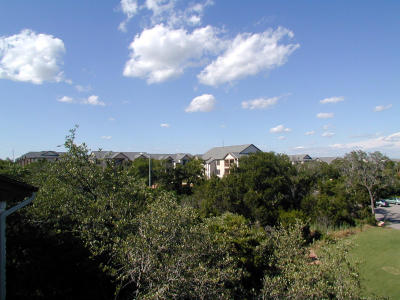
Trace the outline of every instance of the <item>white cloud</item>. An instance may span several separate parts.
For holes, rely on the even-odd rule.
[[[378,112],[386,110],[391,108],[392,106],[392,104],[387,105],[386,106],[384,105],[376,106],[374,109],[375,112]]]
[[[242,108],[244,109],[248,109],[252,110],[257,109],[265,109],[272,106],[276,104],[280,97],[274,97],[270,98],[260,98],[252,100],[244,101],[242,103]]]
[[[278,139],[281,140],[285,140],[286,138],[286,136],[279,136]]]
[[[183,26],[187,25],[192,26],[196,26],[200,24],[206,7],[212,5],[214,1],[208,0],[201,2],[191,4],[187,7],[179,8],[176,4],[179,2],[176,0],[146,0],[143,7],[151,11],[152,13],[151,20],[153,24],[163,23],[167,24],[172,27]]]
[[[64,97],[59,98],[57,101],[65,103],[73,103],[76,101],[72,98],[67,96],[62,96]]]
[[[199,64],[205,54],[217,52],[222,46],[221,42],[216,36],[216,32],[214,28],[210,26],[199,28],[190,33],[183,29],[172,29],[161,24],[152,28],[143,30],[140,34],[136,35],[129,47],[131,51],[130,57],[125,66],[123,73],[124,76],[131,77],[146,78],[149,84],[162,82],[181,75],[187,67]]]
[[[99,101],[99,97],[95,95],[92,95],[87,98],[78,100],[71,98],[73,97],[64,96],[58,99],[57,101],[65,103],[77,103],[89,105],[98,106],[103,106],[107,105],[102,101]]]
[[[138,7],[137,0],[121,0],[120,3],[121,8],[122,12],[126,15],[126,19],[122,22],[119,25],[118,29],[121,31],[126,32],[126,25],[133,17],[137,12],[138,11]]]
[[[324,137],[331,137],[335,135],[335,133],[331,132],[324,132],[324,134],[323,132],[321,136]]]
[[[334,117],[334,113],[319,113],[315,116],[317,116],[317,118],[323,119],[332,118]]]
[[[46,34],[37,34],[31,30],[27,29],[18,34],[6,37],[0,37],[0,78],[5,79],[10,79],[16,81],[31,82],[35,84],[40,84],[46,81],[59,82],[63,80],[63,75],[59,68],[62,63],[61,57],[65,52],[64,44],[62,40]]]
[[[115,118],[113,117],[109,117],[108,120],[111,121],[115,121]]]
[[[306,148],[303,146],[298,146],[293,148],[296,150],[302,150]]]
[[[385,148],[395,148],[399,150],[400,150],[400,132],[398,132],[387,136],[383,136],[369,139],[357,142],[350,143],[344,144],[335,144],[330,146],[330,147],[340,149],[360,149],[365,150]]]
[[[316,134],[315,133],[315,132],[313,129],[312,131],[308,131],[304,134],[308,136]]]
[[[170,124],[166,123],[162,123],[161,122],[160,127],[167,128],[171,127],[170,126]]]
[[[338,96],[334,97],[326,98],[322,100],[320,100],[320,103],[324,104],[331,103],[336,103],[344,101],[344,97],[343,96],[337,97]]]
[[[91,86],[90,85],[86,86],[79,85],[75,85],[76,90],[80,92],[87,92],[91,90]]]
[[[292,130],[289,128],[287,128],[283,125],[278,125],[278,126],[271,128],[270,131],[272,133],[290,132]]]
[[[294,36],[292,32],[284,28],[280,27],[276,30],[268,30],[262,33],[257,33],[253,34],[245,33],[237,35],[235,39],[231,41],[229,46],[225,52],[205,68],[198,76],[199,81],[203,84],[213,86],[241,79],[250,75],[254,75],[262,71],[275,68],[284,64],[287,60],[290,54],[299,47],[299,44],[288,44],[278,43],[285,37],[291,38]]]
[[[203,94],[203,95],[196,97],[192,100],[190,104],[185,110],[187,112],[208,112],[213,110],[215,106],[216,101],[214,96],[210,94]]]
[[[111,136],[101,136],[102,139],[109,140],[113,137]]]
[[[105,106],[105,103],[101,101],[99,101],[99,97],[95,95],[93,95],[89,96],[86,100],[85,98],[82,103],[85,104],[96,106]]]

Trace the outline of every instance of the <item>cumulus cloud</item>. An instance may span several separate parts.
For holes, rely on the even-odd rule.
[[[125,66],[123,73],[124,76],[131,77],[145,78],[149,84],[162,82],[172,78],[183,74],[185,68],[198,64],[205,54],[216,52],[221,48],[221,41],[217,38],[215,29],[210,26],[199,28],[190,33],[184,29],[172,29],[161,24],[152,28],[143,30],[140,34],[136,35],[129,47],[131,51],[130,57]]]
[[[283,125],[278,125],[278,126],[271,128],[270,131],[272,133],[276,133],[289,132],[292,130],[289,128],[287,128]]]
[[[334,117],[334,113],[319,113],[315,116],[317,116],[317,118],[323,119],[332,118]]]
[[[165,23],[172,27],[188,25],[191,26],[196,26],[200,24],[206,7],[212,5],[214,1],[208,0],[202,2],[192,3],[190,5],[179,8],[177,4],[178,0],[146,0],[143,7],[151,11],[152,15],[151,20],[153,24],[161,23]]]
[[[202,84],[214,86],[225,83],[234,81],[266,70],[275,68],[284,64],[287,60],[290,54],[299,47],[299,44],[289,44],[279,43],[286,37],[290,39],[294,36],[292,32],[285,28],[280,27],[276,30],[268,30],[262,33],[251,34],[247,33],[239,34],[230,44],[224,53],[206,67],[197,77]]]
[[[106,105],[104,102],[99,100],[99,97],[95,95],[92,95],[87,98],[81,99],[75,99],[73,98],[68,96],[64,96],[58,99],[57,101],[64,103],[77,103],[95,106],[104,106]]]
[[[281,140],[285,140],[286,138],[286,136],[279,136],[278,139]]]
[[[387,105],[386,106],[384,105],[376,106],[374,109],[375,112],[379,112],[390,109],[392,106],[392,104]]]
[[[171,127],[170,126],[170,124],[166,123],[162,123],[161,122],[160,127],[167,128]]]
[[[105,103],[101,101],[99,101],[99,97],[95,95],[93,95],[89,96],[86,100],[85,98],[82,103],[85,104],[96,106],[105,106]]]
[[[242,108],[244,109],[248,109],[252,110],[257,109],[265,109],[272,106],[276,104],[280,97],[274,97],[270,98],[260,98],[252,100],[244,101],[242,103]]]
[[[305,132],[305,135],[310,136],[310,135],[314,135],[315,133],[315,131],[313,130],[311,131],[309,131]]]
[[[62,96],[64,97],[59,98],[57,101],[65,103],[73,103],[76,101],[72,98],[67,96]]]
[[[150,12],[150,16],[145,13],[145,22],[148,23],[147,17],[150,17],[150,21],[153,25],[162,23],[168,25],[169,27],[196,26],[200,25],[206,7],[213,4],[213,0],[208,0],[200,2],[191,3],[188,5],[183,1],[178,5],[179,0],[145,0],[143,5],[138,5],[138,0],[121,0],[120,5],[121,11],[126,15],[126,19],[119,24],[119,30],[126,32],[126,25],[139,11],[146,10]]]
[[[101,136],[102,139],[109,140],[113,137],[111,136]]]
[[[336,144],[330,145],[330,147],[340,149],[358,149],[367,150],[385,148],[392,148],[399,149],[400,151],[400,132],[397,132],[387,136],[383,136],[375,138],[368,139],[361,141],[344,144]]]
[[[76,90],[80,92],[87,92],[91,90],[91,86],[90,85],[86,86],[79,85],[75,85]]]
[[[216,101],[214,96],[210,94],[203,94],[203,95],[196,97],[192,100],[190,104],[185,110],[187,112],[208,112],[213,110],[215,106]]]
[[[126,26],[127,24],[133,17],[137,12],[138,10],[138,5],[137,0],[122,0],[120,1],[120,5],[122,12],[126,15],[126,19],[122,22],[119,25],[118,29],[121,31],[126,32]]]
[[[0,37],[0,78],[14,80],[14,81],[31,82],[35,84],[41,84],[45,81],[55,82],[59,82],[63,80],[63,74],[60,70],[60,65],[62,65],[62,56],[65,52],[64,44],[62,40],[46,34],[38,34],[31,30],[27,29],[22,31],[18,34],[6,37]]]
[[[344,101],[344,97],[342,96],[338,97],[333,97],[327,98],[320,100],[320,103],[324,104],[331,103],[336,103]]]
[[[321,136],[324,137],[331,137],[335,135],[335,133],[331,132],[324,132],[324,134],[323,132]]]

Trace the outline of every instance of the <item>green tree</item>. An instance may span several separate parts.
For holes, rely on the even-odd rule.
[[[181,206],[168,193],[163,193],[155,202],[149,205],[148,209],[136,218],[137,231],[129,235],[119,250],[119,260],[122,267],[120,277],[126,289],[131,290],[131,298],[152,299],[230,299],[240,279],[242,271],[235,263],[236,261],[227,250],[226,245],[215,241],[214,236],[208,228],[201,220],[195,210],[187,206]]]
[[[355,189],[359,186],[363,188],[367,191],[369,196],[372,215],[374,215],[374,203],[382,189],[387,187],[393,184],[394,174],[389,173],[386,167],[390,160],[379,152],[367,153],[360,150],[358,151],[353,151],[346,155],[342,162],[342,172],[346,179],[348,185]]]
[[[264,243],[260,249],[260,251],[268,256],[269,267],[266,271],[260,297],[262,299],[360,299],[360,286],[358,274],[354,266],[349,260],[347,254],[349,247],[348,243],[340,243],[332,245],[324,245],[318,249],[318,261],[312,261],[307,255],[309,250],[305,245],[305,241],[302,233],[304,225],[298,222],[291,226],[272,229]]]

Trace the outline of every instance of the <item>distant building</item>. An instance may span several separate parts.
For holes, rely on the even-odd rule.
[[[314,159],[316,160],[314,161],[324,162],[328,164],[330,164],[335,160],[340,158],[338,157],[318,157]]]
[[[92,154],[94,155],[97,164],[103,164],[107,160],[113,160],[117,164],[126,164],[135,160],[139,158],[147,159],[150,157],[151,159],[162,160],[172,167],[176,168],[176,165],[180,164],[184,165],[194,157],[190,154],[185,153],[171,154],[151,154],[144,152],[124,152],[102,151],[93,151]]]
[[[215,175],[221,178],[226,174],[229,174],[230,167],[234,165],[239,166],[239,158],[246,155],[253,153],[261,152],[262,151],[252,144],[248,144],[244,145],[240,145],[220,147],[216,147],[211,149],[205,153],[202,157],[205,163],[205,174],[208,179],[214,175]]]
[[[30,164],[31,163],[41,161],[57,161],[61,155],[65,153],[66,152],[46,151],[42,151],[38,152],[29,152],[16,159],[16,162],[22,166],[25,166]]]
[[[94,156],[96,164],[100,164],[104,165],[106,160],[111,160],[115,162],[115,163],[119,165],[123,164],[127,164],[132,161],[133,161],[138,158],[147,158],[146,154],[143,152],[123,152],[103,151],[93,151],[92,154]]]
[[[294,164],[303,163],[308,162],[313,160],[311,156],[307,154],[300,154],[296,155],[288,155],[289,159],[293,165]]]

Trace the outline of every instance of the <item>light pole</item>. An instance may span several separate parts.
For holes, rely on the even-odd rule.
[[[148,154],[149,162],[149,187],[151,187],[151,156],[152,155]]]

